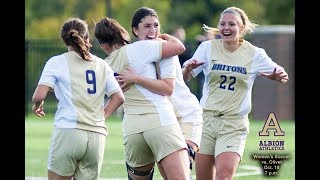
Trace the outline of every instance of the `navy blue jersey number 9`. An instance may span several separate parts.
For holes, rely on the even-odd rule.
[[[228,90],[234,91],[234,85],[236,81],[236,77],[232,76],[231,76],[228,78],[232,81],[231,82],[228,86]],[[223,80],[222,81],[220,84],[220,88],[225,89],[226,89],[226,85],[227,77],[228,76],[222,75],[219,77]]]
[[[89,85],[92,85],[92,88],[87,88],[87,92],[90,94],[95,94],[96,92],[96,81],[95,72],[92,70],[87,70],[86,73],[86,80]]]

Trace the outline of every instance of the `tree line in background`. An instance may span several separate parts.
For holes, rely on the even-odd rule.
[[[233,6],[237,6],[245,10],[251,20],[256,23],[262,25],[295,25],[295,0],[67,0],[47,0],[43,1],[35,0],[27,0],[25,3],[25,39],[56,39],[60,37],[60,28],[64,21],[69,17],[78,17],[87,21],[92,32],[93,31],[94,23],[104,16],[108,16],[114,18],[122,24],[130,33],[131,25],[131,19],[132,15],[136,9],[142,6],[150,7],[156,10],[159,16],[161,24],[161,28],[163,32],[168,33],[172,32],[176,27],[180,26],[184,27],[187,33],[186,36],[187,39],[192,39],[197,35],[203,33],[202,24],[205,24],[209,26],[216,27],[220,14],[226,7]]]
[[[68,17],[78,17],[87,21],[89,25],[92,45],[91,52],[102,58],[106,56],[98,45],[93,33],[94,23],[106,16],[113,17],[118,21],[126,28],[133,38],[131,31],[131,21],[132,15],[136,9],[142,6],[150,7],[156,10],[159,16],[161,24],[161,28],[164,33],[171,33],[175,29],[182,26],[186,32],[186,39],[192,46],[188,46],[192,55],[199,42],[195,41],[196,36],[204,33],[202,29],[202,23],[216,28],[220,14],[226,7],[233,6],[237,6],[245,10],[251,20],[256,23],[262,25],[295,25],[295,7],[294,0],[190,0],[67,0],[47,0],[43,1],[35,0],[27,0],[25,3],[25,100],[25,112],[29,114],[32,105],[31,98],[38,81],[42,69],[46,61],[52,56],[66,50],[64,45],[60,37],[60,30],[61,26]],[[197,79],[193,79],[189,84],[190,90],[198,97],[201,90],[198,86]],[[47,103],[47,112],[55,112],[55,97],[50,93]],[[246,39],[250,39],[249,35]]]

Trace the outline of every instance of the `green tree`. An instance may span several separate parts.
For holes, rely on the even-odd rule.
[[[241,8],[246,11],[250,19],[251,19],[255,22],[262,23],[267,22],[266,19],[267,18],[264,14],[265,5],[259,1],[255,0],[239,0],[235,1],[215,0],[176,0],[171,2],[173,4],[171,5],[172,9],[169,17],[169,26],[173,29],[177,26],[182,26],[186,29],[187,35],[187,39],[193,39],[197,35],[203,33],[202,26],[204,24],[212,27],[216,27],[221,13],[224,9],[230,6],[236,6]],[[179,24],[176,23],[179,22]]]
[[[89,24],[93,23],[92,20],[103,15],[104,12],[100,7],[104,8],[105,0],[70,0],[66,1],[62,0],[47,0],[43,1],[35,0],[29,0],[24,4],[26,5],[25,14],[25,36],[30,39],[37,38],[55,38],[59,37],[60,32],[60,28],[63,22],[69,17],[78,17],[86,20]]]
[[[86,20],[91,28],[94,26],[94,22],[109,14],[116,19],[130,32],[130,26],[132,14],[138,7],[147,6],[155,9],[159,15],[163,32],[169,33],[178,26],[182,26],[186,29],[187,35],[187,39],[192,39],[198,34],[203,33],[202,24],[206,24],[213,27],[217,26],[218,19],[222,10],[229,6],[237,6],[245,10],[250,18],[258,24],[267,25],[276,25],[274,24],[290,25],[294,24],[295,18],[295,8],[294,0],[282,0],[278,1],[272,0],[195,0],[163,0],[159,1],[153,0],[67,0],[29,0],[25,2],[25,37],[30,39],[39,38],[58,38],[61,24],[69,17],[76,16]],[[107,5],[112,6],[107,8]]]
[[[274,24],[289,25],[295,24],[295,1],[293,0],[282,0],[278,1],[270,0],[263,0],[262,2],[265,8],[265,16],[269,18],[266,19],[266,23],[270,24]]]

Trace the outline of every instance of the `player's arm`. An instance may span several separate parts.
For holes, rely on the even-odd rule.
[[[104,114],[105,119],[106,119],[114,112],[123,104],[125,99],[122,91],[119,91],[111,95],[108,101],[105,105],[104,110],[105,113]]]
[[[122,83],[121,87],[124,91],[129,89],[127,88],[134,83],[142,85],[144,87],[152,92],[156,94],[159,94],[165,96],[171,96],[173,92],[175,79],[174,78],[156,79],[152,79],[146,78],[137,74],[136,73],[131,67],[126,67],[124,71],[116,77],[117,80],[121,85]]]
[[[257,49],[257,54],[258,54],[254,60],[257,62],[256,65],[260,75],[269,79],[277,81],[283,83],[287,82],[289,79],[287,72],[284,69],[284,68],[277,64],[266,54],[265,50],[260,48],[261,49]]]
[[[45,115],[43,107],[44,101],[45,98],[50,88],[48,87],[50,86],[42,85],[38,85],[33,95],[32,100],[33,104],[32,111],[39,117],[41,117]]]
[[[193,76],[192,75],[192,70],[204,64],[204,62],[200,62],[195,59],[191,59],[191,60],[186,61],[183,66],[182,68],[182,72],[183,76],[185,82],[187,82],[191,80]]]
[[[162,58],[168,58],[173,56],[182,54],[186,49],[183,43],[177,38],[168,34],[163,34],[159,35],[159,39],[160,38],[166,41],[162,41]]]
[[[267,73],[260,73],[261,76],[263,76],[272,80],[278,81],[282,83],[284,83],[288,81],[289,79],[287,72],[282,68],[281,69],[280,67],[278,71],[277,68],[274,68],[274,70],[271,74]]]

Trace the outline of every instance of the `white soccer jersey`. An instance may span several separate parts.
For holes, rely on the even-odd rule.
[[[54,125],[60,128],[76,128],[98,132],[107,135],[107,128],[105,124],[104,111],[104,96],[107,95],[109,97],[116,92],[121,91],[120,87],[113,75],[113,71],[105,61],[97,57],[92,61],[84,61],[74,50],[63,54],[51,57],[46,63],[42,72],[38,85],[46,85],[52,88],[58,101],[57,109],[54,120]]]
[[[176,124],[177,122],[172,105],[166,97],[152,92],[138,84],[134,84],[124,93],[125,101],[123,105],[124,109],[123,130],[125,135],[136,133],[166,125]],[[137,74],[150,79],[157,79],[154,63],[158,61],[162,58],[161,42],[149,40],[142,40],[124,46],[110,54],[106,59],[107,62],[116,73],[121,73],[127,65],[133,68]],[[149,115],[156,116],[156,118],[145,118],[148,116],[139,116],[142,115]],[[175,72],[173,65],[171,72]],[[172,75],[174,78],[175,74]]]
[[[197,59],[197,60],[205,63],[192,71],[192,75],[196,76],[203,70],[205,77],[203,88],[203,96],[201,97],[200,104],[204,110],[210,110],[226,116],[247,116],[251,110],[251,99],[252,87],[256,76],[262,72],[271,74],[275,68],[280,69],[284,69],[275,63],[266,53],[264,49],[256,47],[249,42],[244,40],[239,48],[232,53],[224,49],[221,39],[213,39],[201,43],[191,59]]]
[[[171,69],[174,65],[176,72],[175,83],[175,87],[173,93],[169,98],[175,109],[176,114],[177,118],[182,118],[182,122],[191,122],[194,124],[202,124],[203,122],[202,114],[202,110],[198,100],[196,96],[191,92],[189,88],[184,81],[182,72],[181,67],[178,56],[174,56],[170,58],[174,63],[175,64],[169,63],[168,59],[164,59],[160,61],[159,65],[160,71],[160,75],[161,79],[166,78],[168,75],[168,69]]]

